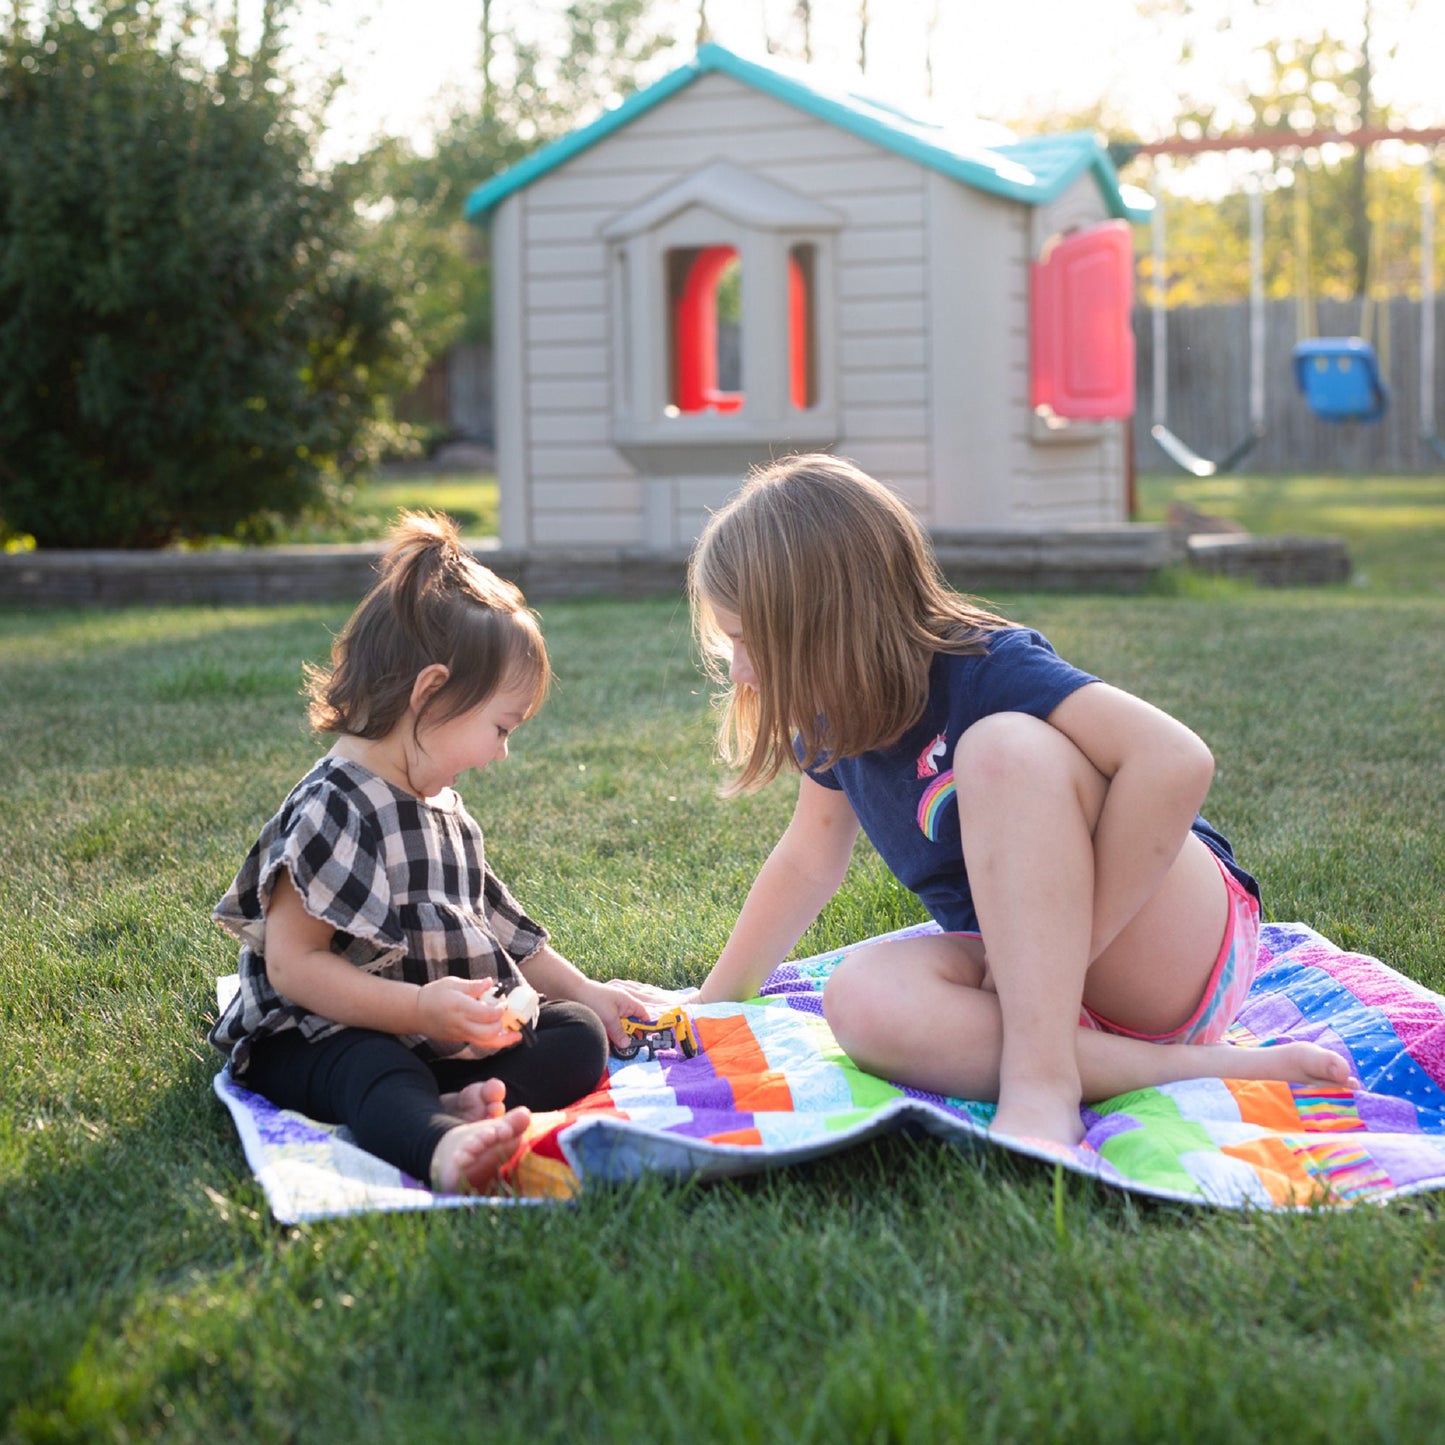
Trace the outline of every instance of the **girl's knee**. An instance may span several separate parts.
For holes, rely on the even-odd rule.
[[[876,973],[861,966],[855,957],[848,956],[839,963],[825,984],[822,1001],[824,1017],[839,1045],[850,1055],[862,1051],[869,1035],[869,1027],[876,1015]]]
[[[1072,740],[1044,720],[1019,712],[1002,712],[981,718],[965,731],[954,751],[955,783],[960,809],[993,809],[1001,799],[1018,797],[1019,791],[1052,788],[1077,792],[1084,804],[1098,810],[1107,782]]]
[[[1069,739],[1041,719],[1019,712],[1000,712],[980,718],[965,731],[955,748],[954,759],[956,774],[981,779],[996,777],[1011,781],[1020,770],[1030,770],[1061,755],[1060,744],[1073,747]]]

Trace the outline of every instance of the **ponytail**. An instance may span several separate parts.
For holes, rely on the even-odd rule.
[[[550,682],[550,665],[539,625],[517,586],[497,576],[464,551],[454,522],[440,513],[405,512],[391,530],[391,543],[379,566],[380,577],[332,645],[330,668],[307,667],[306,684],[311,725],[317,730],[371,739],[386,737],[407,713],[416,677],[428,665],[443,664],[448,678],[425,699],[415,723],[432,714],[440,722],[470,710],[503,686],[531,687],[529,717],[541,706]]]

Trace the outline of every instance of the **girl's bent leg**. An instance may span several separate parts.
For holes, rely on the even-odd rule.
[[[1104,797],[1104,780],[1071,741],[1046,723],[1022,714],[1006,713],[986,717],[966,732],[954,752],[956,795],[969,878],[1004,1022],[999,1058],[997,1129],[1073,1145],[1082,1135],[1078,1111],[1082,1090],[1075,1038],[1093,933],[1094,861],[1092,832]]]
[[[261,1040],[254,1046],[244,1083],[281,1107],[296,1110],[322,1122],[345,1124],[361,1147],[419,1180],[432,1181],[433,1157],[444,1137],[467,1123],[441,1107],[437,1082],[429,1066],[392,1035],[357,1029],[345,1029],[309,1044],[295,1029]],[[493,1163],[489,1155],[472,1161],[471,1188],[482,1188],[507,1159],[507,1154]]]
[[[998,1100],[1004,1024],[997,996],[977,986],[984,973],[976,943],[950,934],[865,947],[848,956],[833,973],[824,992],[824,1013],[841,1046],[859,1066],[878,1076],[951,1097]],[[1082,1100],[1093,1102],[1132,1090],[1191,1078],[1222,1077],[1339,1085],[1350,1082],[1346,1060],[1317,1044],[1295,1043],[1267,1048],[1153,1043],[1075,1027],[1069,1040],[1076,1057]],[[1074,1142],[1083,1134],[1076,1103],[1073,1116]]]

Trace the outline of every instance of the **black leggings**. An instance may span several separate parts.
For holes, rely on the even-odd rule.
[[[532,1047],[522,1044],[482,1059],[424,1061],[393,1035],[351,1027],[309,1043],[294,1028],[255,1041],[241,1083],[282,1108],[294,1110],[322,1122],[346,1125],[360,1147],[427,1184],[432,1156],[443,1134],[465,1122],[440,1108],[440,1093],[457,1091],[476,1081],[495,1078],[505,1082],[507,1106],[523,1105],[537,1112],[564,1108],[590,1092],[602,1078],[609,1045],[603,1023],[592,1010],[573,1001],[543,1001]]]

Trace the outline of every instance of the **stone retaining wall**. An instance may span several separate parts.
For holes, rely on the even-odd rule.
[[[934,548],[948,580],[967,591],[1049,590],[1139,592],[1162,567],[1184,563],[1216,574],[1253,578],[1266,585],[1305,585],[1341,581],[1350,575],[1345,544],[1338,538],[1258,537],[1235,535],[1181,537],[1157,525],[1081,527],[1044,532],[1006,531],[937,534]],[[46,551],[0,555],[0,605],[24,608],[171,603],[230,604],[357,600],[372,584],[385,543],[184,552]],[[517,583],[532,602],[592,595],[634,597],[680,593],[685,583],[686,553],[607,548],[528,552],[499,547],[493,539],[472,539],[467,544],[491,569]]]

